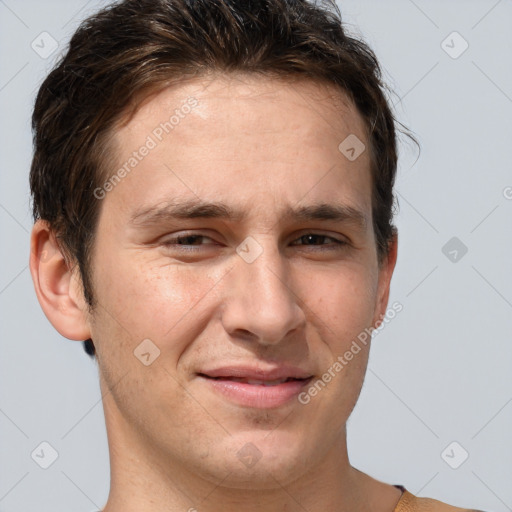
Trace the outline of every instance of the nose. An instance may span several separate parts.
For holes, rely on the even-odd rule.
[[[305,322],[305,315],[301,306],[302,302],[293,287],[291,270],[275,245],[269,242],[265,244],[259,237],[258,241],[262,251],[257,258],[250,262],[237,254],[234,267],[227,275],[228,280],[225,284],[225,291],[222,314],[222,322],[225,329],[231,336],[236,337],[251,338],[263,345],[275,345],[285,339],[291,332],[304,326]]]

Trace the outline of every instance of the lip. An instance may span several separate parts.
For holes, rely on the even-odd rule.
[[[198,373],[198,377],[203,381],[214,391],[230,401],[242,406],[256,408],[267,409],[280,407],[288,403],[300,393],[309,382],[313,379],[313,375],[297,367],[283,366],[265,369],[257,367],[226,367],[207,370]],[[232,380],[230,378],[264,381],[271,381],[289,378],[298,380],[292,380],[278,384],[269,386]]]
[[[213,378],[226,377],[242,378],[254,380],[274,380],[286,378],[303,379],[310,378],[313,374],[295,366],[285,365],[264,368],[255,366],[229,366],[203,370],[197,373]]]

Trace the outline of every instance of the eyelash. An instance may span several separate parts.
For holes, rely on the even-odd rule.
[[[206,238],[211,240],[211,238],[205,235],[197,234],[186,234],[167,239],[162,243],[165,247],[180,246],[180,250],[193,251],[197,251],[203,244],[196,245],[188,244],[180,244],[178,241],[191,238]],[[321,250],[335,250],[347,245],[349,244],[342,240],[340,240],[328,235],[319,233],[305,233],[297,238],[295,241],[310,236],[319,237],[332,240],[334,244],[323,244],[315,245],[313,244],[309,246],[304,244],[303,245],[307,247],[317,247]]]

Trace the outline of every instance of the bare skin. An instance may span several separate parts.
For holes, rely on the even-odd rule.
[[[118,163],[111,175],[152,137],[156,143],[134,167],[103,195],[93,251],[93,289],[97,307],[88,312],[76,267],[67,264],[45,222],[37,222],[32,233],[31,270],[40,304],[58,332],[72,340],[93,339],[96,349],[110,451],[111,490],[104,512],[232,511],[299,512],[393,512],[401,491],[352,467],[348,458],[345,425],[360,394],[368,361],[369,342],[306,405],[295,398],[274,408],[239,405],[218,392],[199,373],[220,366],[245,364],[265,368],[288,363],[319,379],[350,347],[359,334],[382,318],[387,309],[390,283],[396,260],[398,240],[394,239],[388,256],[379,266],[371,213],[371,182],[368,143],[362,118],[341,92],[306,80],[294,83],[252,76],[214,76],[180,84],[148,99],[129,123],[116,131],[115,155]],[[221,202],[245,215],[241,218],[172,218],[168,206],[186,201]],[[350,215],[336,219],[285,218],[284,210],[320,204],[341,205]],[[154,130],[191,96],[198,101],[159,141]],[[338,145],[352,133],[368,148],[352,162],[339,151]],[[251,236],[260,254],[250,264],[236,251]],[[160,354],[146,366],[134,353],[143,340],[151,340],[148,352]],[[242,461],[239,451],[248,445],[260,457],[250,467]]]

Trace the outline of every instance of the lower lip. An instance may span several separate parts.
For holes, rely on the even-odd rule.
[[[304,388],[311,381],[312,377],[305,380],[294,380],[272,386],[256,385],[225,379],[217,379],[200,376],[200,378],[207,382],[213,389],[237,404],[255,408],[275,408],[283,405],[287,403],[299,394]]]

